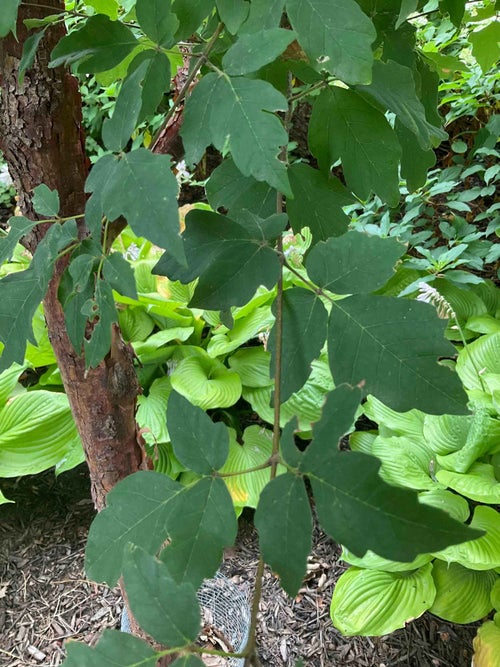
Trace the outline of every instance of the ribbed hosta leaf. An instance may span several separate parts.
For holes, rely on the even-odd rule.
[[[243,386],[254,388],[260,387],[261,388],[271,386],[273,381],[270,377],[269,367],[270,361],[270,353],[266,351],[262,346],[256,347],[241,348],[229,358],[229,367],[239,375]]]
[[[241,395],[241,382],[239,376],[234,372],[227,369],[218,359],[211,359],[205,351],[198,348],[195,354],[187,356],[180,361],[170,377],[173,388],[195,405],[204,409],[219,407],[228,407],[236,403]]]
[[[74,450],[81,451],[81,444],[65,394],[40,390],[40,391],[24,393],[16,397],[0,411],[0,477],[12,477],[37,473],[57,464]]]
[[[5,497],[1,491],[0,489],[0,505],[6,503],[12,503],[15,502]]]
[[[470,415],[448,415],[426,415],[424,420],[423,429],[424,437],[435,454],[444,455],[460,449],[465,443],[470,426]]]
[[[386,634],[404,626],[406,622],[420,616],[432,605],[435,595],[435,588],[431,574],[432,566],[430,563],[413,572],[401,573],[367,570],[351,567],[339,578],[334,591],[330,611],[334,625],[345,635],[361,635],[365,636]]]
[[[255,425],[246,428],[243,435],[243,446],[237,442],[234,431],[230,430],[229,455],[226,462],[219,472],[224,473],[243,471],[264,464],[272,454],[272,432]],[[224,478],[232,498],[235,507],[256,507],[262,490],[270,480],[270,468],[265,468],[248,474],[231,476]],[[284,466],[279,465],[278,474],[286,472]]]
[[[476,636],[473,641],[474,653],[473,663],[474,667],[498,667],[498,662],[497,658],[500,654],[500,621],[488,621],[480,627]]]
[[[500,566],[500,513],[491,507],[477,506],[470,525],[474,528],[486,531],[486,534],[475,540],[451,546],[434,554],[439,558],[448,562],[455,562],[474,570],[488,570]]]
[[[168,398],[172,390],[172,386],[168,375],[154,380],[147,395],[138,396],[137,422],[142,430],[142,434],[146,443],[153,445],[157,443],[164,443],[170,440],[167,428],[166,419],[166,414]]]
[[[475,462],[465,474],[443,469],[437,471],[436,476],[438,481],[462,495],[475,501],[490,504],[500,504],[500,483],[495,476],[495,471],[492,465],[485,463]]]
[[[382,461],[380,476],[389,484],[421,490],[434,488],[436,484],[430,476],[431,464],[433,453],[425,444],[403,437],[384,437],[379,436],[373,444],[370,453]]]
[[[24,369],[24,367],[16,363],[14,363],[7,369],[0,374],[0,408],[4,406],[11,393],[17,384],[19,377]]]
[[[350,447],[353,451],[357,451],[368,454],[371,454],[372,448],[377,438],[378,437],[376,433],[364,431],[356,431],[350,435],[349,440]]]
[[[235,320],[234,326],[227,333],[215,334],[211,338],[207,347],[207,351],[210,356],[215,357],[225,355],[241,346],[249,340],[257,336],[257,334],[270,328],[274,321],[274,317],[271,312],[270,306],[265,306],[257,308],[247,316]]]
[[[425,414],[418,410],[414,409],[401,413],[390,408],[372,395],[369,395],[363,407],[363,411],[369,419],[378,423],[380,435],[385,436],[403,436],[415,439],[422,439]]]
[[[466,388],[471,389],[484,390],[478,371],[497,374],[500,373],[500,332],[484,336],[471,343],[459,353],[456,368],[458,374]]]
[[[466,522],[470,515],[470,508],[466,499],[448,490],[437,487],[432,489],[419,493],[418,499],[420,503],[432,506],[442,510],[458,521]]]
[[[388,560],[380,556],[369,550],[365,554],[362,558],[357,557],[343,546],[341,558],[348,563],[359,568],[374,570],[382,570],[386,572],[402,572],[414,570],[424,565],[433,559],[432,554],[420,554],[412,561],[407,563]]]
[[[481,572],[468,569],[457,563],[446,563],[440,560],[436,560],[433,565],[432,574],[436,588],[436,596],[430,611],[439,617],[454,623],[469,623],[479,620],[488,614],[492,608],[490,593],[495,581],[500,578],[493,570]]]

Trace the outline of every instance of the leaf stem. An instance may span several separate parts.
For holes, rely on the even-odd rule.
[[[188,76],[177,97],[168,111],[162,124],[154,136],[150,146],[154,146],[159,137],[166,127],[176,111],[183,101],[187,94],[191,85],[197,76],[200,69],[206,62],[210,53],[214,46],[224,26],[224,23],[219,23],[213,35],[207,43],[205,48],[199,57],[197,62],[193,69]]]
[[[266,462],[261,464],[254,467],[239,471],[229,472],[221,472],[219,471],[215,473],[215,476],[223,478],[247,474],[247,473],[251,473],[268,468],[273,465],[275,459],[271,456]]]

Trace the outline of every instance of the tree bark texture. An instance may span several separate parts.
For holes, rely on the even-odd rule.
[[[23,84],[18,83],[18,72],[23,44],[29,34],[22,21],[28,18],[39,18],[64,10],[63,0],[31,0],[29,7],[21,3],[17,27],[17,39],[11,35],[0,41],[0,148],[3,152],[19,196],[19,204],[23,214],[32,219],[38,219],[31,205],[32,189],[41,183],[59,192],[62,217],[83,214],[86,200],[84,188],[89,166],[85,153],[84,136],[81,124],[81,100],[76,79],[64,68],[49,68],[50,53],[66,32],[63,23],[49,26],[40,44],[33,67],[27,70]],[[112,351],[97,368],[86,370],[83,356],[75,351],[67,335],[63,312],[57,296],[60,279],[69,261],[68,254],[58,261],[43,305],[50,339],[57,359],[66,392],[83,445],[90,473],[93,500],[97,510],[104,508],[107,492],[122,478],[146,466],[146,458],[135,420],[136,403],[139,387],[134,368],[132,350],[121,339],[118,328],[113,329]],[[49,226],[41,224],[22,243],[33,253]],[[86,235],[85,223],[79,222],[79,233],[82,238]]]

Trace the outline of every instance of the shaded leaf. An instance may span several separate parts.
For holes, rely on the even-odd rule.
[[[99,318],[94,323],[90,337],[84,339],[85,362],[87,368],[94,368],[99,364],[109,351],[111,344],[112,328],[112,324],[118,321],[118,317],[113,296],[112,288],[109,283],[103,280],[98,280],[96,284],[94,296],[91,300],[87,301],[83,308],[83,314],[88,317],[90,321]]]
[[[43,183],[34,188],[32,203],[33,207],[38,214],[51,218],[58,215],[60,206],[59,197],[57,190],[51,190]]]
[[[483,72],[486,73],[498,60],[500,56],[500,24],[497,22],[491,22],[479,31],[472,32],[469,37],[472,47],[472,52]]]
[[[232,34],[236,34],[241,25],[246,19],[248,15],[250,7],[250,3],[245,0],[216,0],[217,9],[221,20]]]
[[[279,576],[283,588],[292,597],[296,595],[301,585],[306,572],[307,560],[312,545],[312,519],[308,496],[302,478],[288,472],[270,481],[261,493],[254,520],[259,534],[259,543],[264,559]]]
[[[68,66],[78,61],[77,70],[81,73],[90,73],[108,70],[119,64],[134,48],[138,42],[131,30],[119,21],[111,21],[106,15],[98,14],[88,18],[80,27],[61,39],[52,52],[51,56],[50,67],[57,67],[64,64]]]
[[[199,161],[208,145],[212,144],[219,150],[224,153],[230,150],[235,164],[244,176],[252,176],[259,181],[264,181],[287,195],[291,194],[285,165],[276,157],[280,147],[287,143],[287,134],[280,120],[270,112],[287,109],[287,103],[283,95],[265,81],[247,79],[242,77],[230,78],[211,73],[203,78],[194,89],[187,102],[181,132],[186,152],[186,161],[190,164],[195,164]]]
[[[137,0],[136,5],[136,14],[139,25],[146,35],[155,43],[166,48],[170,47],[174,42],[174,36],[179,26],[179,21],[176,15],[172,13],[169,0]]]
[[[0,38],[7,36],[11,30],[15,36],[16,34],[16,27],[18,8],[20,4],[21,0],[3,0],[2,7],[2,11],[0,14]]]
[[[323,69],[334,74],[348,84],[370,83],[373,58],[372,45],[376,37],[376,31],[370,19],[364,14],[355,0],[287,0],[286,4],[287,14],[302,46],[317,69]]]
[[[314,103],[309,128],[309,142],[312,153],[316,156],[322,170],[328,173],[332,165],[340,158],[348,187],[361,199],[366,200],[372,191],[393,207],[399,202],[399,188],[398,165],[401,153],[401,149],[394,132],[383,114],[369,104],[355,91],[332,87],[322,91]]]
[[[306,264],[308,275],[315,284],[337,294],[355,294],[361,292],[372,292],[384,285],[394,273],[394,267],[397,261],[406,252],[406,247],[394,238],[382,238],[353,231],[336,238],[332,238],[325,242],[318,243],[308,254]]]
[[[236,537],[237,523],[230,495],[222,479],[205,477],[183,491],[176,502],[175,512],[169,516],[168,529],[171,541],[161,554],[161,558],[166,564],[173,579],[179,583],[189,582],[196,588],[202,583],[203,579],[213,576],[220,563],[224,547],[232,546]]]
[[[167,419],[170,436],[175,455],[189,469],[200,474],[209,475],[223,466],[227,458],[229,450],[229,438],[227,428],[223,422],[214,423],[204,411],[193,405],[175,391],[169,398],[168,402]]]
[[[465,394],[458,377],[445,367],[437,364],[437,358],[455,355],[455,348],[444,338],[443,333],[446,323],[438,318],[433,308],[427,304],[395,298],[366,295],[357,295],[332,304],[328,337],[330,366],[335,383],[346,382],[354,386],[363,380],[365,391],[374,395],[395,410],[402,411],[416,407],[431,414],[441,413],[460,414],[467,413]]]
[[[280,22],[285,2],[284,0],[251,0],[248,17],[241,27],[239,33],[253,33],[272,28],[278,27]]]
[[[107,507],[96,516],[90,528],[86,549],[85,566],[87,575],[94,580],[104,582],[113,587],[121,576],[124,550],[128,542],[140,545],[148,554],[155,554],[167,538],[169,530],[168,521],[171,514],[175,509],[175,498],[185,490],[179,483],[160,473],[149,471],[140,471],[129,476],[117,483],[107,495]]]
[[[24,76],[26,71],[31,68],[34,62],[38,46],[45,33],[46,28],[29,36],[25,41],[23,45],[23,50],[21,60],[19,64],[18,77],[19,83],[22,84],[24,80]]]
[[[199,27],[204,19],[212,12],[214,4],[213,0],[173,0],[172,6],[172,10],[179,20],[179,27],[175,36],[176,41],[184,40],[190,37]]]
[[[131,265],[119,252],[111,252],[105,259],[103,263],[103,277],[109,283],[112,288],[121,294],[132,299],[138,299],[137,294],[134,273]]]
[[[155,113],[166,92],[170,90],[171,70],[171,66],[169,58],[162,52],[149,49],[136,54],[137,55],[131,63],[128,72],[133,72],[135,68],[140,66],[142,62],[147,62],[141,89],[142,104],[137,123],[141,123],[146,117]]]
[[[144,641],[130,634],[115,630],[105,629],[97,644],[92,648],[80,642],[75,641],[69,642],[66,648],[67,652],[67,657],[63,663],[64,667],[113,667],[117,665],[121,667],[133,667],[139,664],[143,667],[154,667],[157,661],[157,653]]]
[[[396,118],[395,124],[394,128],[402,150],[401,163],[401,176],[406,179],[408,190],[413,192],[425,184],[427,177],[427,171],[436,163],[436,156],[433,149],[423,150],[415,141],[415,135],[409,130]]]
[[[38,222],[29,220],[22,216],[14,216],[9,219],[9,230],[7,236],[0,238],[0,263],[10,260],[18,242],[36,226]]]
[[[249,33],[241,35],[236,42],[228,50],[224,56],[222,62],[225,71],[232,76],[237,76],[256,71],[265,65],[275,60],[297,36],[293,31],[280,28],[274,28],[256,33]]]
[[[142,628],[158,642],[171,647],[181,647],[191,643],[196,639],[200,630],[200,611],[195,588],[188,582],[177,584],[171,577],[165,564],[139,547],[129,543],[124,556],[123,575],[127,599],[134,617]]]

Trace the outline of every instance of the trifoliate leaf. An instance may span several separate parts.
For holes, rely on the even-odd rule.
[[[179,21],[176,15],[172,13],[169,0],[137,0],[136,5],[136,14],[139,25],[146,35],[156,44],[165,48],[171,47],[175,40],[174,36],[179,26]]]
[[[280,28],[273,28],[268,30],[263,30],[258,33],[241,35],[236,42],[229,49],[224,56],[222,62],[225,71],[232,76],[237,76],[256,71],[265,65],[275,60],[297,36],[293,31]]]
[[[33,207],[37,213],[43,216],[51,218],[58,216],[60,206],[59,197],[57,190],[51,190],[43,183],[34,188],[32,201]]]

